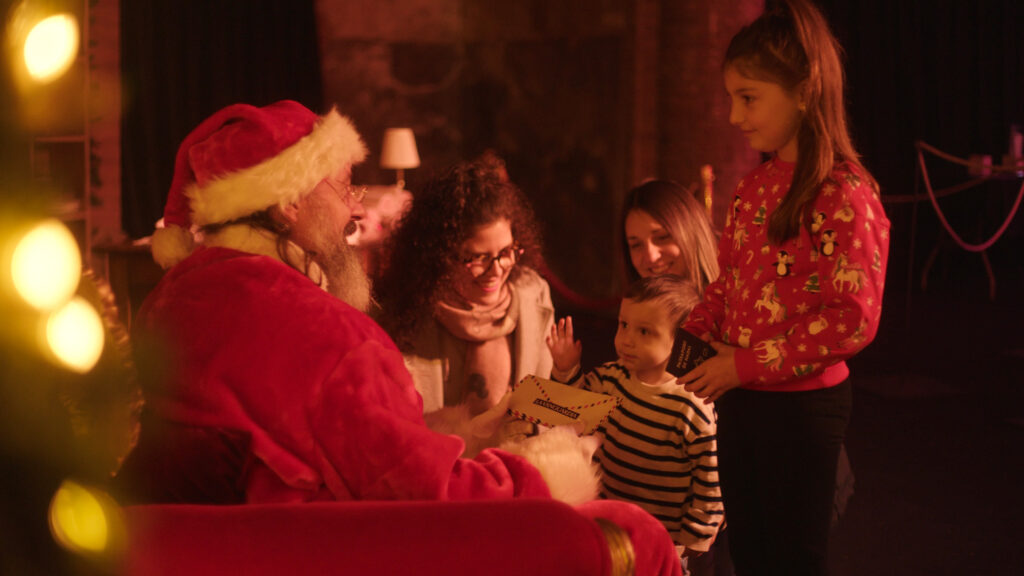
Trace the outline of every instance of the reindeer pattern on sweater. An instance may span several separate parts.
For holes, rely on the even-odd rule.
[[[735,357],[737,371],[746,388],[778,390],[807,390],[835,385],[849,375],[844,360],[858,352],[874,338],[880,318],[890,226],[877,191],[855,166],[839,163],[822,185],[797,236],[777,246],[768,240],[768,222],[788,191],[795,165],[773,158],[752,171],[739,183],[720,243],[719,261],[722,274],[707,289],[702,303],[692,313],[684,328],[698,335],[710,333],[714,338],[738,347]]]

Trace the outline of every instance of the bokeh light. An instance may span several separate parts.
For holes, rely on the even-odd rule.
[[[74,552],[100,553],[107,550],[120,520],[119,510],[111,498],[101,491],[90,489],[71,480],[65,480],[52,498],[49,509],[49,523],[52,535],[59,544]]]
[[[37,81],[46,82],[57,78],[69,68],[77,55],[79,44],[78,24],[75,18],[68,14],[58,14],[44,19],[34,26],[27,36],[24,46],[24,57],[26,66],[30,76]]]
[[[104,344],[104,328],[98,312],[81,296],[74,298],[61,308],[50,315],[45,328],[46,340],[51,352],[62,365],[76,372],[85,373],[93,368],[101,356]]]
[[[67,301],[76,290],[81,273],[81,256],[76,242],[70,231],[56,219],[49,219],[40,223],[23,236],[14,249],[11,262],[11,276],[17,293],[30,305],[41,310],[50,310]]]

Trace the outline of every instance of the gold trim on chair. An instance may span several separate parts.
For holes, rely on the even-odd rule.
[[[611,564],[610,576],[633,576],[635,571],[635,552],[627,532],[612,521],[602,518],[594,518],[603,533],[609,549]]]

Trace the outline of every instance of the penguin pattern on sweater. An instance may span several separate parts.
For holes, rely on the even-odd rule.
[[[720,277],[707,288],[703,300],[694,310],[683,327],[696,335],[711,334],[714,338],[737,347],[735,358],[737,371],[744,388],[784,391],[809,390],[836,385],[849,375],[845,360],[860,351],[875,337],[880,319],[890,226],[877,191],[855,165],[838,163],[810,206],[807,222],[795,237],[777,246],[768,239],[768,221],[788,192],[795,165],[773,158],[752,171],[739,184],[719,245]]]

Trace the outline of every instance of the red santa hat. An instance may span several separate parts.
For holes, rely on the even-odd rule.
[[[320,118],[298,102],[285,100],[261,108],[245,104],[235,104],[218,111],[195,128],[183,141],[176,156],[175,169],[164,213],[164,227],[155,231],[152,241],[153,259],[164,268],[169,268],[189,255],[192,249],[191,227],[229,222],[277,205],[293,203],[312,191],[322,179],[336,175],[343,166],[359,163],[366,157],[367,149],[351,122],[334,110]]]

